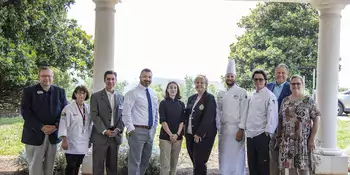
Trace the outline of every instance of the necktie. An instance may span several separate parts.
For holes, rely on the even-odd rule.
[[[151,127],[152,127],[153,123],[152,107],[152,103],[150,95],[148,88],[146,89],[146,93],[148,104],[148,118],[149,118],[148,122],[148,126]]]

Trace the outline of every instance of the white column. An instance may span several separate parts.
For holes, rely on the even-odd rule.
[[[319,26],[318,60],[317,65],[317,82],[316,87],[317,93],[316,98],[318,107],[321,113],[321,121],[320,130],[318,134],[318,138],[321,142],[321,148],[318,148],[319,152],[316,154],[320,160],[316,164],[316,174],[347,174],[347,156],[342,155],[342,151],[337,146],[337,110],[338,78],[339,67],[340,49],[341,12],[345,5],[336,3],[340,1],[328,0],[313,0],[313,6],[319,10],[320,17]]]
[[[95,14],[95,19],[94,52],[93,75],[93,92],[96,92],[104,88],[104,79],[103,81],[104,72],[108,70],[114,70],[114,57],[115,25],[115,6],[119,0],[92,0],[96,3]],[[84,158],[82,165],[82,174],[93,174],[92,171],[93,162],[92,159],[92,150],[91,148]]]
[[[337,110],[338,78],[339,67],[340,49],[340,36],[341,10],[346,6],[333,4],[331,5],[325,5],[317,7],[320,12],[318,53],[317,76],[317,83],[316,87],[317,91],[317,104],[320,110],[322,116],[320,129],[319,138],[322,142],[322,146],[324,154],[329,155],[340,155],[341,151],[337,147]]]
[[[115,25],[115,6],[118,0],[92,0],[96,3],[95,14],[95,32],[94,41],[95,39],[94,48],[94,54],[93,77],[93,91],[95,92],[100,90],[104,88],[104,84],[103,77],[105,71],[110,70],[114,70],[114,57]]]

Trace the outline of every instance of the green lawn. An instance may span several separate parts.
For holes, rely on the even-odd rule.
[[[20,117],[16,117],[12,118],[0,118],[0,155],[18,155],[19,152],[24,149],[24,145],[21,143],[21,139],[23,123],[23,119]]]
[[[20,117],[16,117],[12,118],[0,118],[0,155],[18,155],[18,154],[24,147],[20,140],[21,140],[22,129],[23,123],[23,119]],[[342,149],[347,148],[345,147],[350,146],[350,121],[342,121],[338,120],[338,133],[337,137],[338,141],[338,146]],[[158,140],[159,132],[161,127],[159,124],[157,131],[155,143],[158,147]],[[218,143],[217,140],[217,136],[215,142],[214,147],[217,147]],[[184,140],[182,148],[186,148]]]
[[[342,121],[338,120],[338,130],[337,135],[338,147],[342,149],[344,149],[350,146],[350,121]]]

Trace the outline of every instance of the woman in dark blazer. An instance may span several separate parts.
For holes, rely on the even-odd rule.
[[[195,78],[195,82],[194,82],[197,93],[189,97],[188,100],[185,112],[185,127],[187,151],[192,161],[194,167],[193,172],[194,175],[204,175],[207,173],[207,169],[206,164],[209,158],[215,139],[217,130],[216,125],[216,104],[215,99],[213,95],[207,92],[208,80],[204,75],[200,75]]]

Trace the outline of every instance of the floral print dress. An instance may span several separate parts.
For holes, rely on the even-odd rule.
[[[311,170],[311,153],[308,149],[308,140],[311,134],[312,128],[312,121],[315,117],[320,116],[320,113],[316,106],[315,100],[307,96],[302,99],[298,100],[293,100],[288,97],[284,98],[282,102],[281,108],[279,114],[279,123],[282,127],[279,154],[279,168],[282,169],[289,168],[287,169]]]

